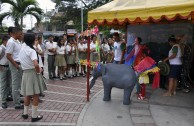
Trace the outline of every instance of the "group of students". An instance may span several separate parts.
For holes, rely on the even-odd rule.
[[[72,37],[68,36],[68,40],[66,34],[62,35],[64,36],[59,37],[55,37],[51,35],[49,35],[47,40],[45,42],[45,46],[47,51],[48,61],[48,67],[49,79],[51,79],[59,77],[61,81],[62,80],[67,78],[65,77],[72,78],[78,76],[80,76],[80,72],[83,77],[84,77],[86,72],[86,64],[82,64],[79,62],[86,60],[87,60],[87,38],[85,38],[81,36],[76,40]],[[98,46],[97,43],[97,36],[93,35],[92,35],[91,39],[90,48],[90,61],[93,62],[97,62],[102,61],[103,63],[107,63],[109,58],[110,63],[113,58],[112,45],[113,43],[111,39],[108,40],[104,38],[102,42],[100,42]],[[97,49],[99,45],[99,52]],[[58,68],[58,70],[56,73],[56,68]],[[81,67],[81,72],[80,70]]]
[[[15,109],[22,109],[24,110],[22,116],[22,118],[26,119],[28,118],[28,114],[29,106],[32,99],[32,117],[30,121],[35,122],[43,118],[43,116],[39,116],[37,112],[38,108],[39,100],[39,96],[47,89],[42,75],[41,73],[43,70],[43,65],[40,54],[41,55],[43,55],[43,53],[40,46],[37,40],[41,40],[41,37],[33,33],[29,33],[23,34],[22,29],[17,27],[10,27],[9,26],[8,31],[9,36],[5,35],[2,40],[2,44],[0,48],[0,75],[1,101],[2,105],[1,105],[4,109],[8,107],[7,101],[10,96],[12,97],[14,105],[15,105]],[[24,100],[20,97],[23,96]],[[22,100],[23,102],[25,104],[22,104]]]

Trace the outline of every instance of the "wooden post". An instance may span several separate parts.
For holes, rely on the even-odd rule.
[[[194,23],[194,12],[191,12],[191,23]]]
[[[88,24],[88,32],[89,30],[88,35],[87,48],[87,100],[89,103],[89,96],[90,92],[89,83],[90,69],[90,27]]]

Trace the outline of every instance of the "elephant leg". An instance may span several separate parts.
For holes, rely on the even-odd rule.
[[[108,86],[105,87],[104,85],[104,96],[103,101],[110,101],[111,99],[111,93],[112,87]]]
[[[125,105],[129,105],[130,103],[130,98],[133,88],[131,87],[132,88],[128,88],[124,89],[123,103]]]

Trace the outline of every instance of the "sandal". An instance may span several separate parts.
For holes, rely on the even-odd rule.
[[[138,100],[144,100],[146,98],[144,97],[140,94],[138,94]]]
[[[171,96],[173,95],[167,92],[162,95],[164,96]]]
[[[44,117],[41,115],[37,116],[36,118],[32,118],[31,121],[31,122],[35,122],[40,120]]]

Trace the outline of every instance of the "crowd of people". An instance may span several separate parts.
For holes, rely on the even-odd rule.
[[[30,31],[24,34],[21,28],[15,27],[8,27],[8,35],[2,36],[2,43],[0,47],[0,76],[1,104],[2,108],[7,109],[9,101],[13,101],[15,109],[23,109],[24,111],[21,118],[27,119],[30,102],[32,99],[32,117],[31,121],[34,122],[39,120],[43,118],[43,116],[39,116],[37,112],[39,102],[40,102],[39,96],[44,96],[43,92],[47,89],[44,80],[44,64],[47,57],[48,65],[48,71],[49,79],[59,78],[61,80],[78,76],[78,78],[81,74],[84,78],[86,73],[86,68],[84,64],[80,64],[80,60],[87,60],[87,38],[82,36],[78,37],[70,37],[65,34],[61,36],[57,36],[49,35],[47,39],[43,41],[42,35],[34,33]],[[113,56],[113,42],[112,38],[104,38],[99,52],[96,49],[97,44],[96,43],[97,36],[93,35],[92,37],[92,41],[90,45],[91,61],[100,62],[98,57],[100,53],[101,58],[103,63],[112,62]],[[109,53],[109,62],[107,59]]]
[[[76,36],[72,37],[66,35],[58,36],[49,35],[47,39],[43,41],[42,35],[37,34],[30,32],[23,34],[22,29],[15,27],[9,27],[8,31],[8,35],[3,36],[0,48],[0,73],[1,95],[2,108],[7,108],[8,106],[7,102],[13,100],[16,109],[24,109],[22,116],[24,119],[28,119],[28,111],[31,99],[33,99],[32,104],[32,117],[31,121],[34,122],[43,118],[43,116],[38,115],[37,111],[39,102],[39,96],[44,96],[43,92],[47,89],[44,80],[44,67],[45,57],[47,57],[48,67],[48,73],[49,79],[59,78],[61,80],[78,76],[82,76],[85,77],[87,64],[81,64],[80,61],[87,59],[87,53],[90,52],[90,61],[93,62],[110,63],[121,64],[125,64],[132,68],[140,74],[139,83],[141,84],[137,86],[138,99],[144,100],[145,96],[145,84],[149,83],[147,70],[156,75],[155,82],[156,84],[154,88],[157,88],[159,84],[158,73],[159,69],[156,69],[156,63],[149,55],[149,49],[141,44],[142,39],[138,36],[131,47],[126,47],[125,39],[122,39],[118,33],[113,34],[113,38],[104,38],[100,42],[95,34],[91,36],[90,50],[88,52],[87,45],[88,47],[87,37],[83,36]],[[165,61],[170,60],[171,69],[169,81],[169,91],[164,95],[167,96],[175,95],[176,83],[176,79],[180,70],[181,61],[180,60],[180,56],[181,56],[179,47],[174,42],[172,38],[168,40],[173,47],[169,53],[169,57],[163,60]],[[24,106],[22,103],[21,95],[24,96]]]

